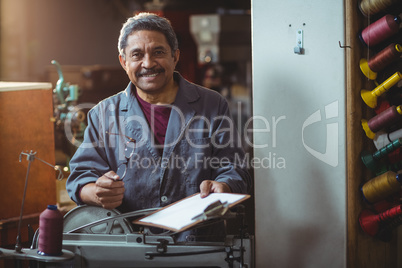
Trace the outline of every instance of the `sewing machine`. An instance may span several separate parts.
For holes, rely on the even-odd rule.
[[[115,210],[108,210],[100,207],[86,206],[79,206],[67,213],[64,219],[63,242],[63,254],[59,256],[41,256],[37,254],[39,231],[36,232],[30,249],[24,249],[19,253],[12,250],[0,249],[0,258],[22,260],[28,260],[37,267],[161,267],[238,267],[249,268],[254,267],[254,244],[253,237],[246,234],[241,229],[239,235],[231,235],[226,237],[225,241],[219,242],[177,242],[173,233],[169,231],[159,234],[154,234],[146,227],[140,227],[140,230],[135,230],[129,219],[142,216],[150,213],[157,209],[149,209],[122,214]],[[239,216],[239,212],[229,212],[218,220],[233,218],[233,216]]]
[[[246,234],[241,231],[239,235],[230,235],[222,242],[176,242],[174,234],[169,231],[159,234],[154,234],[146,227],[135,230],[129,219],[142,216],[150,213],[157,209],[149,209],[122,214],[115,210],[109,210],[98,207],[86,206],[81,206],[75,208],[65,215],[63,237],[63,252],[71,253],[62,261],[58,260],[59,257],[53,257],[55,262],[47,265],[51,267],[248,267],[254,267],[253,242],[253,237]],[[31,250],[33,256],[37,247],[39,233],[36,231]],[[234,218],[232,216],[239,216],[239,212],[228,212],[222,219]],[[41,262],[52,262],[52,258],[46,260],[36,256],[30,259]]]
[[[122,214],[115,210],[108,210],[97,207],[84,207],[76,207],[65,216],[63,240],[63,248],[75,253],[74,263],[76,267],[253,267],[253,238],[244,234],[237,236],[227,236],[224,242],[176,242],[173,233],[153,234],[146,228],[136,232],[128,219],[151,213],[154,209],[144,210]],[[90,219],[89,223],[83,224]]]

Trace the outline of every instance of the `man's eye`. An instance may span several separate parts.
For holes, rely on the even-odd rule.
[[[137,52],[138,53],[133,53],[132,56],[132,58],[137,59],[141,58],[142,56],[142,54]]]
[[[157,56],[160,56],[165,54],[165,51],[159,50],[157,52],[156,50],[154,54]]]

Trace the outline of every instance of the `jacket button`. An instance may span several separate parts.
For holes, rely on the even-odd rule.
[[[162,202],[166,202],[168,200],[167,196],[162,196],[161,199]]]

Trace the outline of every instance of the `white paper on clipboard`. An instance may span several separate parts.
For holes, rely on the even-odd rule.
[[[244,194],[220,193],[212,193],[204,198],[200,198],[200,194],[196,194],[181,200],[161,209],[133,222],[137,224],[153,226],[162,228],[178,232],[183,231],[201,221],[193,218],[200,214],[202,214],[207,207],[217,201],[223,203],[227,202],[229,207],[231,207],[249,198],[251,196]]]

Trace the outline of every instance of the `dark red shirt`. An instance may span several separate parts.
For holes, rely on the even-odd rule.
[[[171,107],[162,105],[154,105],[147,102],[140,98],[136,91],[136,97],[145,116],[149,125],[154,136],[155,144],[164,146],[165,137],[169,119],[171,111]],[[163,147],[159,148],[160,153],[163,151]]]

